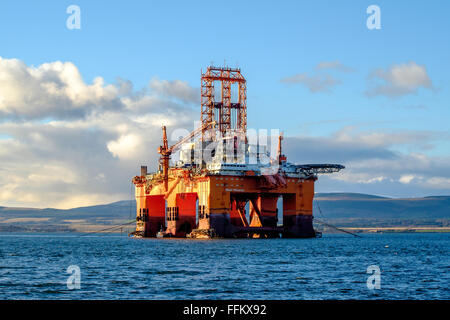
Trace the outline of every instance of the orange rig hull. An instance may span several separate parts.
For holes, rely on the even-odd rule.
[[[136,230],[133,235],[143,237],[188,237],[192,238],[233,237],[285,237],[306,238],[315,236],[313,225],[313,208],[314,186],[318,174],[338,172],[343,166],[336,164],[310,164],[300,165],[287,162],[287,158],[282,152],[282,135],[278,135],[278,148],[275,156],[266,151],[268,144],[247,133],[247,122],[246,81],[240,70],[225,67],[219,68],[210,66],[201,78],[201,126],[169,148],[165,126],[163,126],[163,143],[157,151],[161,155],[158,172],[148,174],[146,166],[142,166],[140,175],[133,178],[137,205],[136,220]],[[179,161],[170,166],[170,156],[180,150]],[[282,197],[282,213],[278,214],[279,201]],[[201,134],[201,139],[196,141],[195,137]],[[277,221],[282,215],[282,225]],[[271,147],[277,143],[272,140]],[[219,98],[214,94],[220,92]]]
[[[268,187],[265,177],[249,176],[209,175],[191,176],[189,171],[181,169],[174,169],[169,172],[168,192],[166,192],[162,181],[157,185],[148,184],[145,174],[134,178],[137,206],[137,223],[135,235],[146,237],[166,236],[203,238],[220,237],[226,238],[235,237],[286,237],[304,238],[316,236],[313,227],[313,202],[315,177],[306,180],[290,178],[286,179],[285,184],[277,187]],[[278,226],[278,212],[277,203],[282,196],[282,209],[283,226]]]

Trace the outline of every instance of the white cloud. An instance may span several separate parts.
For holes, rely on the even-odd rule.
[[[415,177],[414,175],[403,175],[399,178],[399,182],[404,183],[402,184],[407,184],[411,182]]]
[[[432,148],[431,141],[441,138],[445,139],[445,137],[450,138],[449,133],[426,131],[411,130],[395,131],[388,131],[362,132],[357,130],[357,127],[351,126],[346,126],[333,134],[333,136],[336,141],[344,143],[349,142],[355,143],[356,142],[372,147],[385,147],[399,145],[411,145],[425,149]]]
[[[316,65],[316,70],[335,70],[348,73],[349,72],[353,72],[354,70],[353,68],[343,65],[340,61],[336,60],[337,61],[327,61],[321,62]]]
[[[183,101],[183,102],[200,103],[200,90],[192,87],[186,82],[178,80],[170,81],[164,80],[152,79],[149,86],[157,92],[165,96],[175,97]]]
[[[305,72],[296,74],[292,76],[286,77],[280,80],[282,83],[291,84],[300,84],[308,88],[311,93],[327,92],[331,92],[333,87],[342,83],[341,81],[333,76],[328,72],[333,71],[337,71],[347,73],[355,71],[351,68],[342,64],[342,63],[337,60],[335,61],[329,61],[319,62],[315,67],[315,73],[309,75],[309,74]]]
[[[118,96],[119,89],[113,85],[105,85],[102,77],[96,77],[90,86],[84,82],[77,68],[73,63],[57,61],[43,64],[37,67],[30,67],[18,59],[4,59],[0,57],[0,115],[10,117],[30,119],[50,117],[67,118],[73,118],[82,117],[96,109],[96,111],[121,108],[122,104]]]
[[[450,178],[448,177],[431,177],[425,181],[426,185],[432,188],[450,190]]]
[[[287,77],[282,79],[281,82],[291,84],[301,84],[308,88],[310,92],[314,93],[321,92],[330,92],[331,88],[341,83],[341,81],[328,74],[317,74],[309,76],[307,73],[300,73],[293,76]]]
[[[116,157],[125,159],[134,158],[139,151],[139,149],[143,147],[142,141],[140,136],[135,134],[124,134],[126,135],[121,135],[118,139],[107,142],[107,147],[110,152]]]
[[[360,172],[354,172],[351,174],[346,173],[348,172],[342,171],[332,176],[332,179],[337,180],[339,180],[352,183],[361,184],[372,184],[386,180],[387,180],[387,178],[383,176],[374,176],[373,174]]]
[[[408,94],[417,93],[420,88],[433,89],[432,82],[426,70],[425,66],[416,64],[415,62],[410,62],[408,63],[399,64],[391,66],[388,70],[378,69],[373,71],[369,77],[370,80],[377,80],[381,81],[381,84],[377,84],[366,92],[367,96],[384,95],[393,98]]]
[[[121,79],[114,85],[105,84],[100,77],[86,85],[74,63],[53,62],[31,67],[16,59],[0,59],[0,134],[8,139],[0,138],[0,205],[6,206],[49,207],[68,208],[80,205],[91,205],[130,198],[130,179],[139,172],[139,166],[143,163],[156,170],[158,156],[156,150],[160,144],[162,123],[168,126],[169,133],[175,129],[184,128],[190,131],[198,115],[188,101],[192,99],[190,92],[197,91],[186,83],[177,81],[163,82],[163,89],[146,88],[134,92],[131,82]]]

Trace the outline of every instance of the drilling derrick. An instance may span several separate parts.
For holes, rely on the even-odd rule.
[[[201,121],[202,125],[215,121],[217,125],[212,129],[217,129],[223,138],[231,132],[239,132],[245,135],[247,127],[246,85],[246,81],[241,73],[240,69],[226,68],[207,67],[207,72],[201,74]],[[232,103],[232,88],[234,85],[238,90],[237,97],[237,102]],[[218,100],[215,94],[215,85],[220,81],[220,100]],[[215,137],[205,137],[207,130],[211,128],[206,127],[202,134],[202,140],[215,140]]]
[[[267,145],[247,138],[247,116],[246,81],[239,68],[221,68],[210,66],[201,76],[201,125],[185,137],[170,147],[167,138],[166,127],[163,125],[162,144],[157,150],[160,155],[159,170],[148,174],[146,166],[142,166],[140,175],[133,178],[137,206],[136,231],[132,234],[143,237],[190,237],[194,238],[229,237],[290,237],[301,238],[314,237],[312,204],[314,195],[314,184],[320,174],[326,174],[341,171],[344,167],[338,164],[292,164],[287,161],[287,156],[282,153],[282,135],[278,136],[278,152],[268,161],[262,161],[268,158]],[[179,160],[171,165],[171,156],[179,151]]]

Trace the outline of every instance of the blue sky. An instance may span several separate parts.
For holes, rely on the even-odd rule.
[[[236,1],[219,2],[213,1],[36,1],[3,1],[0,5],[0,56],[4,59],[18,59],[30,68],[57,61],[74,63],[86,84],[91,84],[96,76],[103,77],[105,85],[116,84],[118,78],[130,80],[135,92],[147,87],[152,79],[185,82],[194,89],[200,87],[200,70],[210,64],[236,66],[241,68],[248,82],[248,122],[250,128],[280,128],[287,136],[332,139],[342,130],[351,132],[352,139],[362,144],[361,136],[379,134],[414,136],[418,134],[428,136],[415,143],[414,138],[401,138],[398,143],[372,144],[403,156],[419,154],[443,162],[450,157],[449,129],[450,109],[449,79],[450,61],[449,23],[450,1],[367,1]],[[412,196],[450,193],[445,186],[450,177],[443,173],[430,173],[429,179],[438,178],[444,179],[439,188],[429,189],[407,183],[386,185],[366,182],[362,184],[324,179],[323,191],[365,191],[384,195],[388,189],[393,196]],[[369,78],[376,70],[383,70],[385,76],[394,66],[413,64],[422,67],[431,85],[418,85],[409,92],[391,96],[385,94],[367,95],[378,84],[386,84],[383,77]],[[18,137],[18,132],[11,129],[11,123],[28,122],[32,125],[59,119],[50,113],[38,118],[0,119],[0,141],[10,137]],[[312,77],[325,74],[335,81],[327,90],[312,92],[303,81],[282,81],[300,74]],[[366,26],[366,8],[374,3],[381,8],[381,30],[369,30]],[[81,7],[81,30],[66,29],[67,8],[71,3]],[[331,68],[318,70],[317,65],[324,62],[337,62],[349,72]],[[395,180],[411,173],[399,173],[394,177],[384,177]],[[199,117],[199,107],[193,106],[194,118]],[[295,161],[308,160],[300,152]],[[310,159],[320,163],[319,157]]]
[[[378,1],[382,14],[382,30],[367,30],[365,23],[368,16],[365,10],[371,1],[317,1],[313,4],[299,1],[229,1],[226,10],[221,2],[207,1],[129,1],[118,3],[107,1],[76,1],[81,8],[82,30],[68,30],[65,26],[67,6],[76,2],[66,1],[55,2],[6,1],[1,4],[0,22],[1,52],[3,57],[17,58],[34,65],[57,60],[75,62],[87,82],[100,75],[108,82],[114,82],[117,77],[132,80],[136,88],[144,87],[152,76],[167,79],[181,79],[198,86],[200,69],[205,67],[212,61],[216,64],[240,65],[249,81],[249,123],[254,126],[274,123],[277,127],[298,130],[300,118],[288,116],[299,111],[316,120],[341,120],[351,118],[352,122],[378,121],[378,126],[425,129],[446,129],[449,110],[445,102],[449,101],[448,82],[450,43],[447,39],[450,27],[447,17],[450,7],[447,1],[436,2],[432,7],[425,2],[395,1]],[[373,69],[410,61],[424,64],[439,93],[425,92],[392,101],[384,98],[368,99],[363,95],[366,85],[364,77]],[[303,70],[310,71],[318,62],[337,60],[357,70],[354,74],[346,75],[344,84],[339,86],[332,95],[311,95],[305,90],[287,87],[278,81],[282,78]],[[412,112],[401,107],[410,105],[425,105],[437,112],[419,109]],[[273,112],[274,105],[283,105],[283,112]],[[271,112],[270,122],[264,115]]]

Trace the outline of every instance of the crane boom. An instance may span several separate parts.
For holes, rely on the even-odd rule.
[[[176,143],[170,147],[168,147],[168,142],[167,137],[166,126],[162,126],[163,134],[163,145],[158,148],[158,153],[161,154],[161,159],[160,159],[163,171],[163,175],[165,191],[168,192],[168,174],[169,162],[171,154],[182,145],[194,137],[208,127],[214,126],[216,122],[212,121],[204,124],[200,127],[194,130],[189,134]]]
[[[198,134],[209,126],[211,126],[215,124],[215,121],[212,122],[204,125],[203,125],[194,130],[188,135],[186,136],[176,143],[169,148],[168,147],[168,152],[171,153],[172,153],[177,149],[183,144],[190,140]]]

